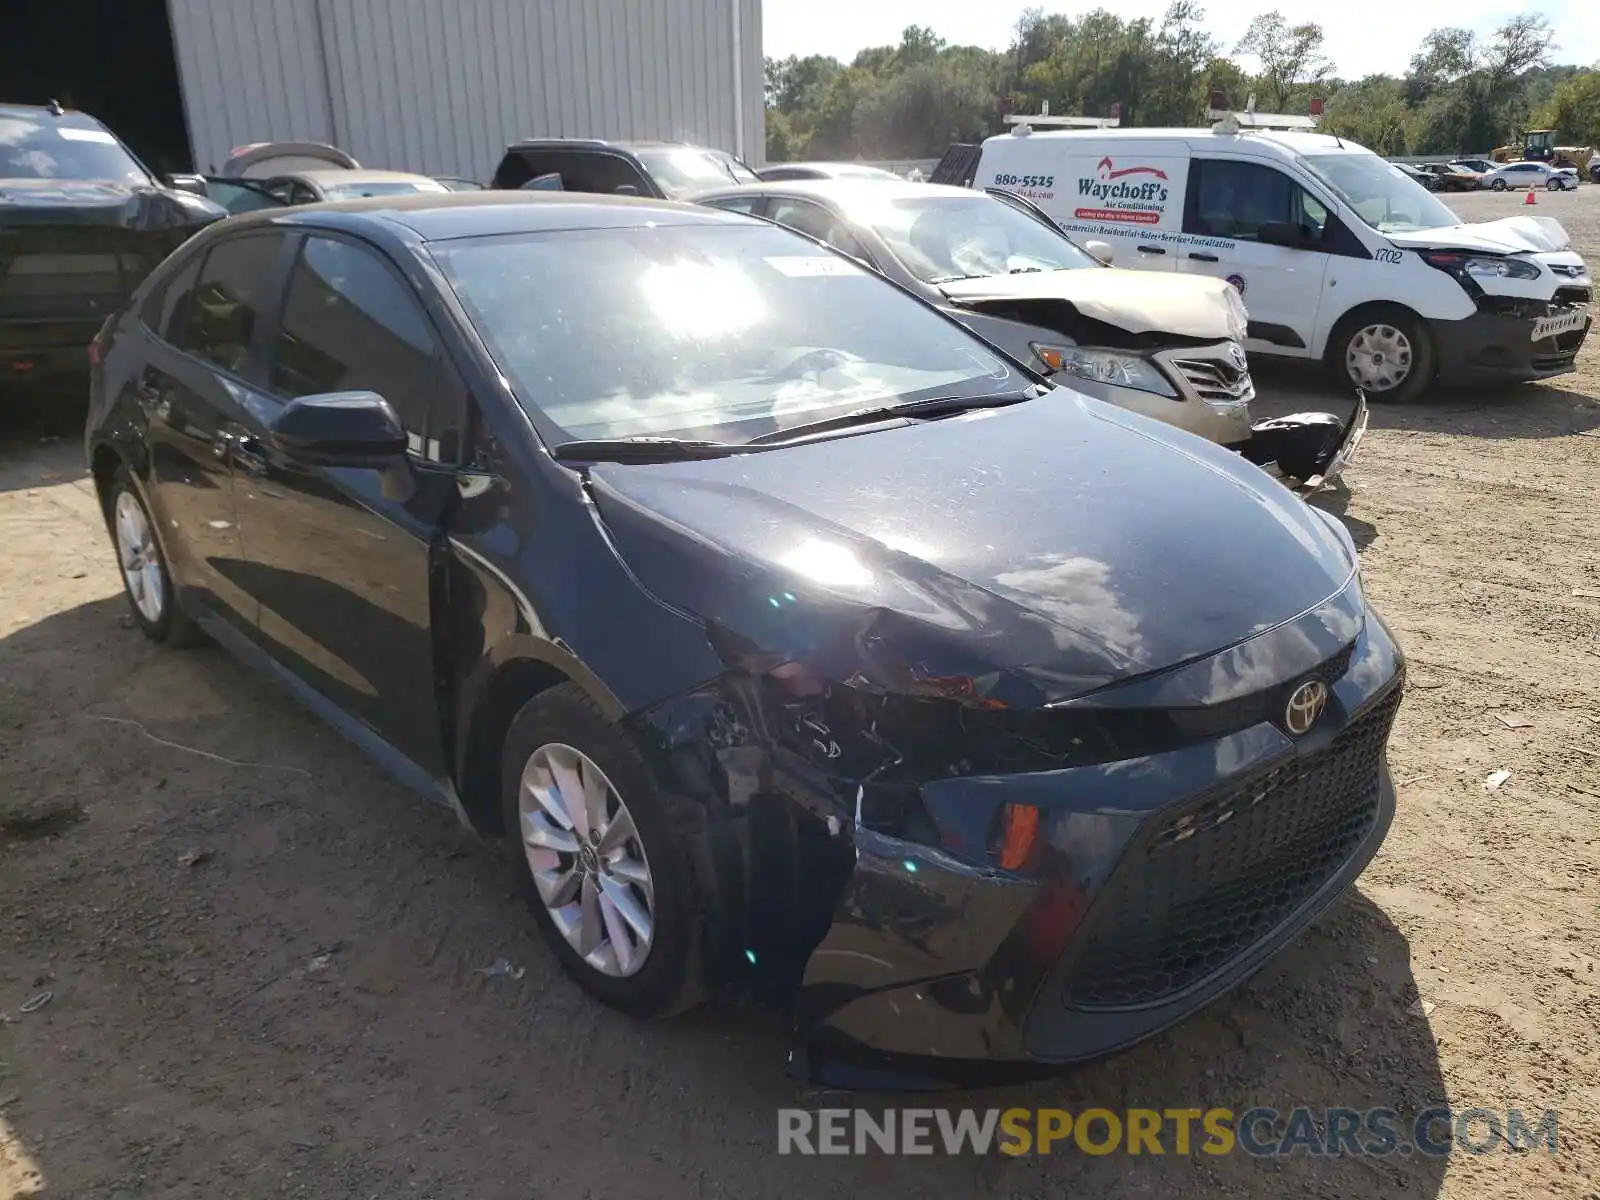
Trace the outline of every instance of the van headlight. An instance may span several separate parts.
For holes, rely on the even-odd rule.
[[[1031,350],[1051,373],[1062,373],[1098,383],[1126,387],[1167,397],[1178,397],[1178,391],[1151,361],[1135,355],[1109,350],[1031,343]]]
[[[1421,257],[1432,266],[1452,274],[1480,279],[1485,278],[1538,279],[1542,271],[1537,263],[1522,258],[1478,256],[1448,251],[1422,252]]]

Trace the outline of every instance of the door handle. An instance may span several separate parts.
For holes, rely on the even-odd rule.
[[[136,387],[136,395],[140,406],[147,414],[159,406],[161,396],[160,389],[152,373],[147,371],[141,378]]]
[[[1167,251],[1163,248],[1141,244],[1136,249],[1141,253],[1157,255],[1165,255]]]
[[[245,434],[224,431],[219,433],[213,447],[216,457],[230,459],[237,468],[254,477],[267,475],[268,463],[256,439]]]
[[[1194,252],[1190,252],[1188,257],[1193,260],[1212,263],[1219,262],[1218,256],[1209,254]]]

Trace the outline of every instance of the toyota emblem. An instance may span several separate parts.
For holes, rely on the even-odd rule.
[[[1329,696],[1329,689],[1321,679],[1310,679],[1298,686],[1291,695],[1287,703],[1284,715],[1284,724],[1289,733],[1295,736],[1305,735],[1320,718],[1326,707]]]
[[[1229,359],[1234,368],[1240,373],[1244,373],[1248,368],[1248,360],[1242,347],[1235,343],[1229,346]]]

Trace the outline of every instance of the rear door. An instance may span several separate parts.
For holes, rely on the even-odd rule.
[[[286,239],[278,230],[256,230],[219,239],[169,282],[154,320],[160,325],[136,387],[147,420],[148,486],[176,585],[189,612],[221,618],[246,637],[253,637],[256,624],[255,601],[241,576],[243,558],[237,522],[233,468],[239,456],[249,457],[248,433],[263,399],[252,380],[262,347],[263,314],[281,265]]]
[[[1224,279],[1240,292],[1250,316],[1246,349],[1299,357],[1310,355],[1330,259],[1323,240],[1334,236],[1338,227],[1327,206],[1277,166],[1259,159],[1197,156],[1191,162],[1183,216],[1185,239],[1170,248],[1182,271]],[[1293,248],[1260,241],[1260,229],[1267,224],[1288,225],[1303,231],[1305,241]]]
[[[256,432],[262,451],[258,471],[240,482],[240,528],[251,592],[258,598],[262,645],[281,665],[438,779],[447,773],[440,730],[430,597],[432,555],[440,540],[442,519],[453,499],[467,403],[465,391],[412,287],[378,249],[362,241],[320,232],[304,236],[293,259],[265,356],[266,400]],[[288,401],[309,394],[370,389],[387,399],[408,431],[408,461],[386,468],[322,467],[298,460],[275,447],[266,427]]]

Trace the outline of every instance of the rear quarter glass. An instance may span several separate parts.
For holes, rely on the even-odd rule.
[[[1134,139],[1060,139],[1037,136],[996,138],[985,145],[974,187],[1001,187],[1027,195],[1079,241],[1096,237],[1125,247],[1181,234],[1188,159],[1182,144]]]

